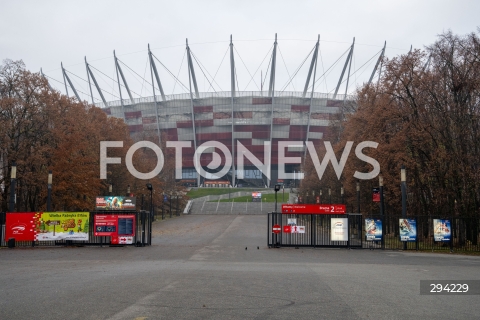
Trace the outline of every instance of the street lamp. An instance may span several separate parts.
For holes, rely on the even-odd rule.
[[[280,189],[282,187],[278,184],[277,183],[274,187],[275,193],[275,213],[277,213],[277,193]]]
[[[129,184],[127,187],[127,196],[130,196],[130,190],[131,192],[130,186]]]
[[[170,218],[172,218],[172,197],[173,193],[171,191],[170,193],[169,202]]]
[[[10,192],[10,202],[9,211],[12,212],[15,210],[16,194],[15,196],[16,180],[16,163],[17,162],[13,161],[11,169],[11,182],[10,187],[11,185]]]
[[[162,220],[166,219],[165,218],[165,210],[164,212],[165,208],[165,192],[162,192]]]
[[[384,213],[384,204],[383,187],[383,176],[380,175],[379,177],[379,181],[380,203],[380,213],[383,217]]]
[[[344,189],[342,185],[340,192],[341,190],[341,203],[344,204]]]
[[[356,184],[357,198],[357,213],[360,213],[360,184],[358,180]]]
[[[48,187],[47,202],[47,211],[50,212],[51,212],[51,200],[52,182],[53,178],[52,175],[52,171],[50,170],[48,174],[48,182],[47,189]]]
[[[113,185],[111,184],[109,184],[109,186],[108,191],[111,196],[112,193]]]
[[[179,194],[177,191],[176,196],[176,214],[177,216],[181,215],[179,213],[179,205],[178,200]]]
[[[319,193],[320,197],[319,202],[321,205],[322,201],[322,190],[320,189]]]
[[[331,188],[328,188],[329,201],[330,205],[332,203],[331,200]]]
[[[401,168],[401,183],[402,203],[402,218],[405,219],[406,217],[406,170],[404,165],[402,165]],[[403,247],[405,251],[407,248],[407,244],[405,241]],[[452,242],[449,243],[452,245]],[[452,252],[452,248],[451,246],[451,250]]]
[[[151,183],[147,183],[146,186],[147,188],[150,192],[151,199],[150,204],[150,217],[153,217],[153,187]]]

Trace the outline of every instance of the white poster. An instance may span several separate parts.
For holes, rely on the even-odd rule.
[[[290,226],[298,224],[296,222],[296,219],[294,218],[288,218],[287,221],[287,225],[291,225]]]
[[[331,241],[348,241],[348,219],[346,218],[331,218]]]

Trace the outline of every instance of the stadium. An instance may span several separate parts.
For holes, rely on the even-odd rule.
[[[240,187],[245,186],[268,187],[278,183],[283,183],[288,186],[296,181],[278,179],[278,141],[292,141],[303,143],[310,141],[317,147],[327,133],[332,116],[340,112],[346,103],[354,104],[354,96],[339,93],[340,85],[346,82],[346,89],[350,80],[355,40],[345,53],[346,57],[335,92],[327,93],[315,92],[315,84],[318,78],[319,39],[307,58],[311,56],[303,91],[280,91],[275,89],[277,62],[277,41],[276,36],[271,52],[269,65],[265,79],[269,78],[268,89],[257,91],[242,91],[238,89],[233,43],[230,37],[230,91],[199,92],[196,71],[193,61],[197,59],[192,54],[187,40],[186,49],[186,58],[188,69],[188,93],[165,95],[156,62],[160,62],[148,48],[148,57],[153,96],[133,98],[118,58],[114,55],[116,73],[120,100],[109,101],[105,99],[91,66],[84,58],[92,101],[109,116],[124,119],[133,137],[147,132],[157,134],[159,141],[184,141],[191,142],[191,147],[182,149],[182,181],[185,185],[196,186],[225,186]],[[220,177],[215,175],[215,171],[208,168],[213,159],[213,152],[220,154],[222,165],[227,161],[221,151],[211,148],[204,150],[199,160],[207,175],[203,177],[197,173],[194,164],[194,154],[197,147],[208,141],[217,141],[226,146],[232,155],[233,162],[229,171]],[[246,158],[241,180],[238,176],[236,153],[239,142],[260,161],[264,162],[264,145],[267,141],[271,146],[271,175],[269,179],[255,166]],[[306,155],[306,148],[300,145],[288,147],[285,151],[285,157],[299,157],[303,160]],[[67,72],[62,66],[65,88],[68,94],[68,86],[79,100],[81,100]],[[370,83],[379,69],[381,73],[381,63],[386,46],[380,51],[369,80]],[[286,164],[284,172],[295,173],[301,170],[301,162]],[[94,86],[102,102],[94,102],[92,88]],[[122,98],[122,89],[128,93],[128,98]]]

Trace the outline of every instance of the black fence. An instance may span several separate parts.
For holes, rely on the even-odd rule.
[[[434,219],[441,219],[440,217],[422,216],[408,218],[416,220],[416,241],[400,241],[400,217],[371,216],[365,217],[359,214],[325,215],[268,213],[268,247],[328,247],[403,250],[453,251],[470,252],[480,252],[479,234],[480,230],[480,218],[442,218],[449,219],[451,232],[450,241],[435,241],[434,232]],[[332,231],[331,218],[348,218],[348,225],[347,232],[349,238],[345,241],[332,241]],[[365,218],[379,219],[382,223],[382,239],[377,241],[366,240]],[[293,233],[285,232],[284,228],[288,225],[289,219],[295,219],[295,225],[304,227],[304,233]],[[274,233],[273,226],[280,226],[279,233]]]
[[[152,237],[152,224],[154,217],[147,211],[142,210],[138,212],[122,212],[100,211],[90,212],[88,231],[88,241],[66,240],[44,241],[15,241],[15,246],[19,247],[54,246],[146,246],[151,245]],[[94,235],[94,219],[95,215],[105,215],[107,214],[112,214],[120,216],[125,215],[135,215],[135,233],[132,244],[111,244],[111,237]],[[9,246],[8,239],[5,239],[6,212],[0,212],[0,247],[4,247]]]

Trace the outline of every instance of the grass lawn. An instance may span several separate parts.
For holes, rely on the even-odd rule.
[[[192,199],[210,195],[219,195],[238,192],[249,191],[261,191],[261,187],[260,189],[238,188],[197,188],[196,190],[192,189],[186,194]]]
[[[239,197],[230,199],[223,199],[219,201],[221,202],[233,202],[231,201],[238,202],[252,202],[252,197],[250,196],[241,196],[243,197]],[[262,201],[265,202],[275,202],[275,194],[263,194],[262,197]],[[289,193],[285,192],[284,199],[281,192],[278,192],[277,199],[278,202],[287,202],[289,198]],[[219,200],[214,200],[210,202],[216,202]]]

